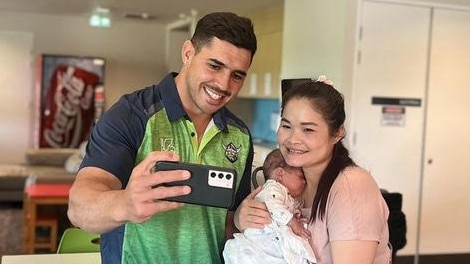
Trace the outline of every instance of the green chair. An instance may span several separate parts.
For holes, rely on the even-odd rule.
[[[76,227],[71,228],[67,228],[64,232],[61,238],[58,248],[57,253],[81,253],[100,252],[100,234],[91,233]]]

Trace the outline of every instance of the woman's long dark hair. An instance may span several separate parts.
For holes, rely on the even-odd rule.
[[[295,86],[286,91],[282,98],[281,111],[281,117],[285,106],[291,99],[307,99],[312,105],[315,110],[320,113],[328,125],[330,137],[336,135],[343,124],[345,120],[344,101],[342,94],[337,91],[334,87],[322,82],[310,81]],[[313,203],[309,223],[315,222],[316,217],[324,219],[326,210],[327,200],[331,187],[341,171],[347,167],[355,164],[349,155],[349,151],[343,146],[342,139],[334,145],[332,157],[320,178],[316,194]]]

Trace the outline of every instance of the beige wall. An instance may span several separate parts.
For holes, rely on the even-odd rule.
[[[38,54],[48,54],[102,57],[106,59],[105,74],[106,102],[107,107],[113,103],[123,94],[128,93],[158,81],[166,74],[164,54],[165,46],[165,26],[160,24],[118,20],[114,21],[112,27],[107,29],[89,28],[87,18],[13,13],[5,13],[0,11],[0,32],[8,32],[32,35],[32,46],[28,47],[30,54],[29,65],[24,65],[24,71],[18,72],[8,78],[3,75],[0,87],[3,91],[0,100],[3,109],[8,109],[9,113],[4,113],[0,122],[0,133],[3,137],[0,158],[0,163],[23,163],[23,154],[26,148],[34,146],[34,126],[30,120],[34,120],[33,113],[37,107],[34,104],[35,100],[34,75],[36,68],[34,60]],[[29,87],[14,87],[21,79],[33,81],[27,82]],[[7,69],[12,65],[0,57],[0,68]],[[5,96],[15,90],[15,96]],[[13,131],[21,131],[21,133],[9,133]],[[25,141],[25,135],[29,135],[29,139]],[[28,64],[27,58],[24,63]]]
[[[281,71],[281,78],[315,77],[319,75],[325,75],[332,79],[338,89],[344,94],[346,109],[350,108],[351,95],[353,78],[355,44],[357,11],[359,0],[320,0],[316,1],[306,0],[285,0],[283,44]],[[349,117],[345,126],[349,127]]]
[[[29,32],[33,34],[33,55],[44,53],[53,54],[102,57],[106,59],[105,84],[106,88],[107,104],[113,103],[122,94],[150,84],[159,79],[166,73],[164,63],[165,27],[160,24],[118,20],[114,21],[112,27],[107,29],[93,28],[89,27],[87,18],[51,16],[0,12],[0,30],[11,31]]]

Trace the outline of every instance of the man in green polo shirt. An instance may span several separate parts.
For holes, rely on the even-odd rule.
[[[199,20],[192,38],[183,44],[181,56],[184,63],[179,73],[170,73],[160,83],[124,96],[101,117],[94,128],[87,147],[87,152],[71,190],[68,215],[73,224],[89,231],[101,234],[102,263],[222,263],[221,253],[226,239],[234,230],[234,212],[243,199],[250,193],[250,178],[253,149],[251,136],[246,125],[225,107],[236,96],[242,87],[257,47],[253,26],[251,20],[226,12],[208,14]],[[164,198],[188,194],[191,190],[188,186],[168,187],[154,187],[163,183],[187,179],[190,175],[188,171],[180,170],[154,172],[155,163],[160,160],[181,161],[225,167],[237,171],[235,203],[228,209],[179,203],[159,200]]]

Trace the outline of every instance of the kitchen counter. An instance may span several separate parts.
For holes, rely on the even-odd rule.
[[[68,254],[47,254],[25,255],[6,255],[2,257],[1,262],[3,264],[22,264],[26,263],[31,264],[42,264],[46,263],[53,264],[80,264],[84,263],[95,264],[100,264],[101,260],[100,253],[70,253]]]

